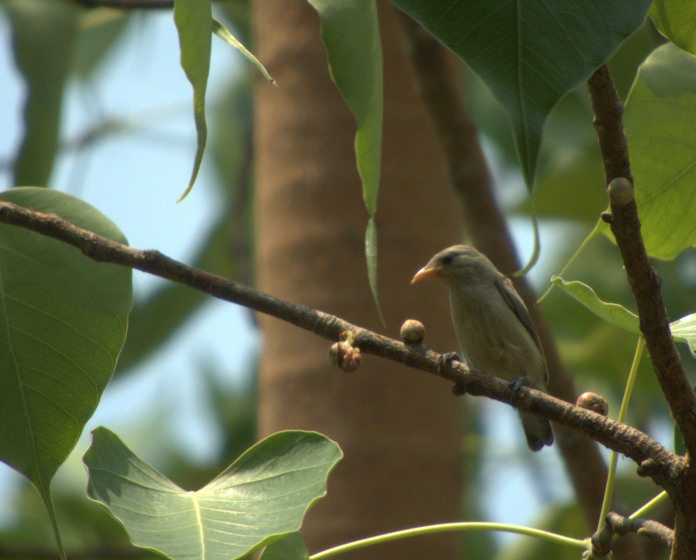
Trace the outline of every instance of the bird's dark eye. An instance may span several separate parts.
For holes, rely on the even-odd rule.
[[[442,259],[442,261],[443,265],[447,265],[451,264],[454,258],[452,255],[445,255]]]

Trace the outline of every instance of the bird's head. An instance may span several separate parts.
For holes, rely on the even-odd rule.
[[[432,278],[436,279],[448,286],[459,285],[473,285],[491,282],[497,278],[500,274],[488,258],[474,248],[466,245],[457,245],[448,248],[438,253],[420,270],[416,274],[412,280],[412,284],[425,279]]]

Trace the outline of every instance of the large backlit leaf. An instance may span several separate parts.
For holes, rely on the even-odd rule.
[[[675,341],[683,342],[687,344],[692,355],[696,358],[696,314],[692,314],[670,323],[670,327],[672,335]]]
[[[650,10],[649,14],[658,30],[674,44],[684,50],[692,54],[696,54],[696,20],[696,3],[691,0],[655,0]]]
[[[667,43],[655,51],[640,68],[636,81],[627,101],[624,121],[635,184],[635,198],[642,227],[642,233],[648,254],[662,258],[673,258],[686,248],[696,244],[696,124],[696,58]],[[608,226],[603,226],[603,231],[608,233]]]
[[[213,24],[211,0],[174,0],[174,18],[179,36],[181,55],[181,65],[194,90],[194,117],[197,133],[197,147],[192,174],[187,189],[179,200],[183,200],[190,192],[194,184],[202,162],[207,140],[207,126],[205,112],[205,99],[210,66],[210,62],[212,43],[212,28]]]
[[[93,431],[93,442],[83,458],[89,471],[88,495],[105,506],[124,526],[134,544],[160,552],[175,560],[229,560],[240,557],[298,529],[306,512],[316,500],[326,494],[326,477],[342,455],[338,445],[318,433],[294,431],[282,432],[269,437],[252,447],[207,486],[195,492],[186,492],[133,454],[116,435],[101,426]]]
[[[0,354],[0,459],[29,478],[50,508],[50,483],[55,473],[74,447],[87,420],[91,417],[112,374],[126,335],[127,319],[132,303],[131,270],[120,266],[94,262],[75,248],[20,227],[0,225]],[[122,243],[127,243],[125,237],[111,221],[88,204],[70,195],[42,188],[17,188],[0,194],[0,201],[9,202],[44,213],[54,213],[77,225]]]
[[[427,0],[392,0],[394,4],[414,18],[465,61],[484,81],[506,110],[511,121],[524,176],[529,189],[533,184],[542,130],[548,114],[562,96],[589,78],[593,71],[608,60],[626,37],[639,28],[652,0],[604,0],[600,2],[579,2],[572,0],[550,0],[542,2],[534,0],[451,0],[435,2]]]

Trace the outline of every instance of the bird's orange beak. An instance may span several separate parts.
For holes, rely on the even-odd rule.
[[[438,276],[442,272],[442,267],[430,267],[432,268],[425,267],[417,272],[413,278],[411,284],[430,278]]]

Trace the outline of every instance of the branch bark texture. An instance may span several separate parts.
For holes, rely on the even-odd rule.
[[[683,365],[671,335],[668,318],[660,291],[661,279],[649,262],[642,237],[635,199],[614,201],[610,196],[611,212],[610,225],[618,246],[637,307],[640,325],[653,367],[674,419],[681,430],[689,457],[696,457],[696,397],[686,376]],[[627,143],[622,121],[624,106],[615,88],[607,65],[598,69],[588,81],[588,86],[594,114],[594,125],[597,132],[604,163],[606,183],[611,184],[615,179],[624,178],[633,183]],[[690,461],[681,475],[679,496],[671,496],[676,508],[675,539],[671,558],[692,558],[696,547],[696,473]]]
[[[467,393],[478,396],[485,396],[513,406],[524,411],[533,413],[583,434],[632,459],[639,464],[650,465],[643,472],[673,496],[677,490],[674,484],[684,469],[686,462],[638,430],[537,391],[522,387],[511,390],[511,385],[503,380],[469,368],[457,362],[438,368],[440,355],[421,345],[408,345],[359,327],[332,315],[301,305],[285,301],[214,274],[180,263],[155,250],[140,250],[123,245],[76,226],[53,214],[43,214],[6,202],[0,202],[0,223],[22,227],[73,246],[95,261],[112,263],[143,271],[194,288],[222,300],[238,304],[285,321],[332,341],[341,340],[341,332],[354,331],[357,345],[363,353],[382,357],[438,376],[464,388]]]

